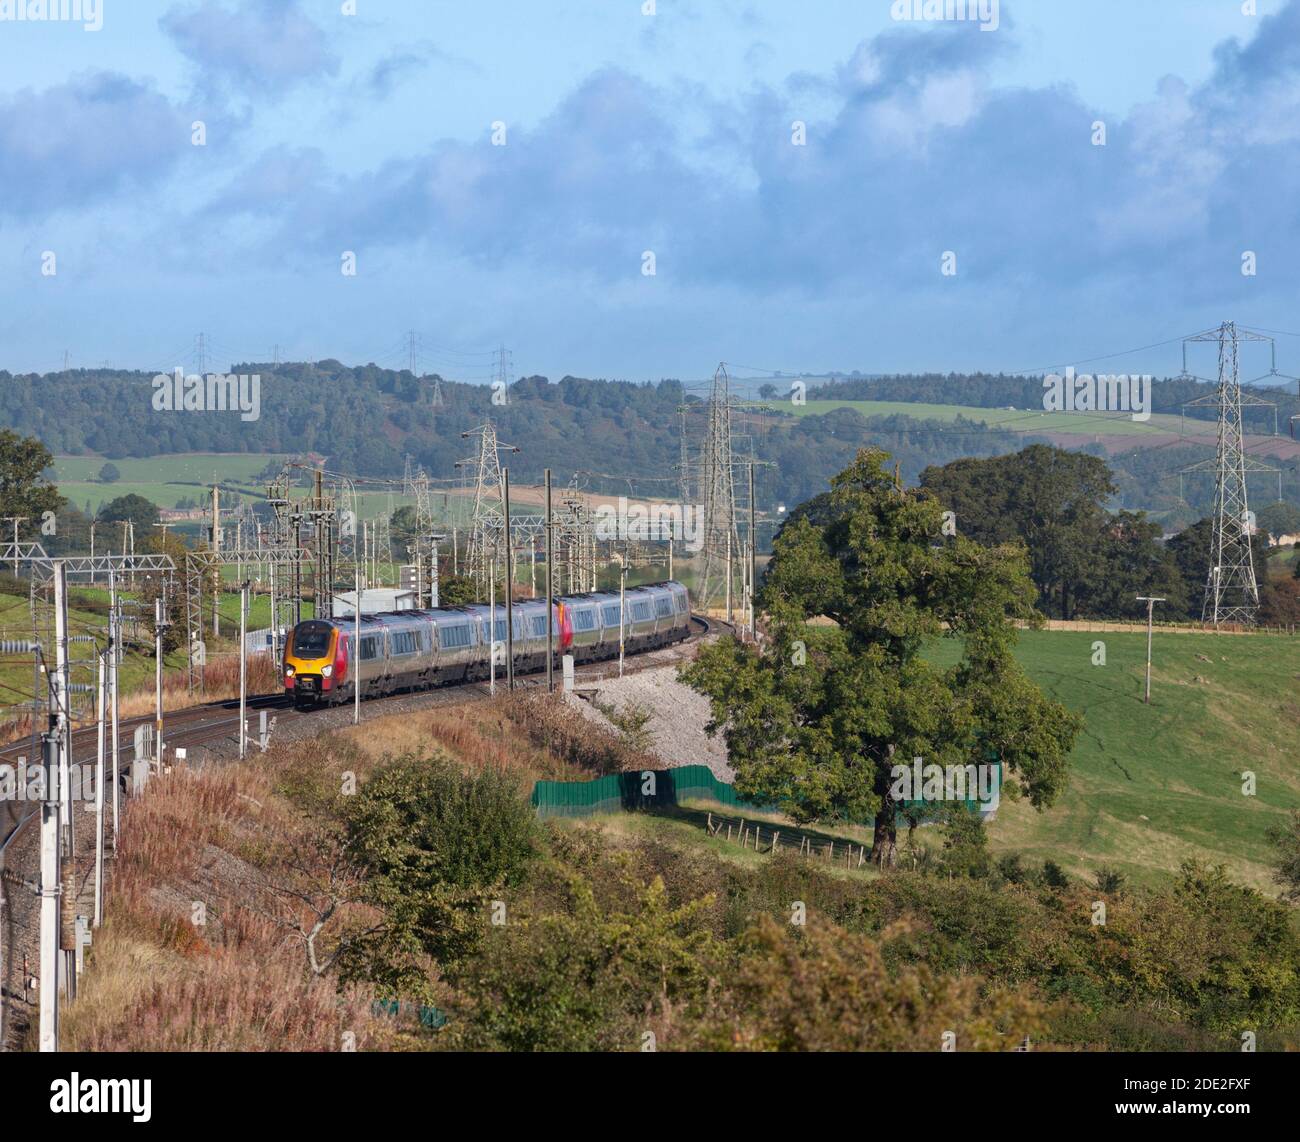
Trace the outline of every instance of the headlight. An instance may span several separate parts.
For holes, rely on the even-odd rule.
[[[295,668],[291,665],[285,666],[285,673],[286,677],[292,677],[295,673]]]
[[[332,664],[325,664],[321,670],[322,676],[327,678],[332,676],[333,670]]]

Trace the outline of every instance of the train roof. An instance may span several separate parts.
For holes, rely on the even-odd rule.
[[[456,616],[475,617],[492,611],[492,603],[473,603],[455,606],[432,608],[411,608],[392,611],[363,613],[361,617],[361,625],[385,625],[392,622],[414,619],[431,619],[448,618]],[[618,599],[618,589],[576,593],[554,596],[554,602],[558,604],[567,600],[600,603]],[[686,591],[685,585],[673,579],[626,588],[629,594],[655,588],[678,587]],[[302,622],[324,622],[347,629],[355,628],[355,619],[351,616],[340,618],[312,618]],[[535,599],[517,600],[510,605],[516,609],[527,606],[545,606],[545,599],[540,597]],[[508,604],[501,600],[495,606],[504,612]]]

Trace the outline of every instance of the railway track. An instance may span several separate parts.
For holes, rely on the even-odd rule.
[[[225,741],[238,743],[239,703],[235,698],[164,712],[164,738],[169,747],[190,749]],[[444,686],[425,691],[408,691],[364,701],[365,708],[380,713],[386,705],[417,699],[421,704],[437,705],[486,699],[491,696],[489,683],[477,681]],[[711,634],[731,629],[727,623],[701,615],[691,614],[692,633],[679,644],[631,655],[625,662],[625,674],[665,664],[665,660]],[[6,800],[0,813],[0,854],[39,812],[38,803]],[[285,695],[277,693],[247,697],[248,712],[274,711],[277,720],[293,721],[320,715],[327,709],[297,710]],[[97,764],[97,728],[92,725],[73,730],[71,768],[78,769]],[[120,719],[119,730],[124,770],[127,765],[135,728],[153,724],[153,714]],[[33,739],[0,745],[0,763],[16,766],[21,757],[33,761]],[[585,665],[581,672],[582,680],[604,680],[618,675],[616,658]],[[545,684],[545,671],[516,676],[516,689],[533,689]],[[498,678],[498,689],[503,688],[504,676]]]
[[[22,890],[39,876],[35,825],[40,819],[40,802],[0,801],[0,895],[7,903],[0,911],[0,939],[4,978],[0,980],[0,1022],[10,1042],[0,1042],[0,1051],[11,1047],[33,1014],[21,983],[36,952],[36,897]],[[232,757],[238,740],[239,706],[237,699],[214,701],[164,713],[164,739],[171,748],[186,748],[192,761],[199,746],[217,747],[217,757]],[[363,703],[373,716],[446,705],[491,700],[490,684],[477,681],[422,690],[402,692]],[[298,711],[284,694],[249,696],[248,711],[272,711],[278,724],[287,723],[309,734],[342,728],[352,723],[348,706]],[[629,656],[625,663],[624,674],[672,664],[704,637],[730,630],[729,624],[699,615],[691,615],[692,633],[681,643]],[[93,725],[73,729],[71,766],[79,768],[96,765],[97,728]],[[135,728],[154,721],[152,714],[121,719],[119,725],[124,773],[129,767]],[[585,664],[578,673],[578,685],[619,676],[617,659]],[[32,737],[0,745],[0,764],[15,765],[20,757],[32,758]],[[78,814],[79,864],[85,864],[85,848],[94,826],[89,814]],[[533,690],[545,685],[545,671],[516,676],[516,689]],[[320,729],[299,726],[303,719],[316,719]],[[499,693],[505,693],[505,678],[499,678]]]

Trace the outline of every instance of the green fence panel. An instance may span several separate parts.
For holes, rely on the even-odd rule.
[[[626,772],[588,781],[537,781],[532,792],[531,803],[540,817],[583,817],[605,813],[667,808],[689,800],[712,800],[726,807],[757,812],[773,811],[773,806],[746,802],[738,797],[733,786],[716,778],[707,765],[689,765],[666,770]],[[938,816],[941,803],[918,800],[903,801],[904,809],[916,812],[920,820],[929,820]],[[979,812],[979,802],[972,797],[964,802],[970,811]],[[870,827],[874,822],[864,820],[863,825]]]
[[[673,769],[622,773],[588,781],[567,782],[539,781],[534,787],[530,801],[541,817],[582,817],[602,813],[666,808],[693,799],[714,800],[726,806],[756,810],[762,808],[739,800],[732,785],[717,779],[706,765],[692,765]]]

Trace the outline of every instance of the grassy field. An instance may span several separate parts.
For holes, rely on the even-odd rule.
[[[1169,414],[1154,414],[1146,422],[1134,421],[1128,413],[1097,413],[1093,412],[1049,413],[1040,409],[996,409],[968,406],[892,401],[833,400],[829,401],[809,401],[801,406],[794,406],[789,401],[755,402],[752,407],[792,413],[799,416],[822,415],[841,408],[854,409],[865,417],[904,415],[921,420],[929,419],[950,423],[960,418],[1009,431],[1032,433],[1060,432],[1093,435],[1143,435],[1180,433],[1180,418]],[[1188,419],[1181,424],[1184,435],[1213,437],[1216,430],[1214,423]]]
[[[200,503],[214,481],[246,485],[255,493],[262,487],[256,477],[268,464],[284,457],[267,454],[213,454],[193,453],[142,458],[127,458],[111,461],[121,474],[120,479],[110,484],[98,483],[98,473],[106,461],[102,457],[58,456],[54,461],[55,482],[75,507],[82,509],[88,501],[93,511],[112,499],[130,494],[140,495],[161,507],[172,508],[184,497]],[[257,498],[254,493],[240,498]]]
[[[1073,875],[1092,880],[1100,866],[1118,869],[1140,884],[1164,880],[1187,858],[1225,865],[1234,880],[1275,895],[1271,866],[1274,851],[1265,833],[1300,805],[1300,770],[1295,732],[1300,711],[1300,638],[1157,633],[1154,647],[1152,706],[1143,705],[1145,634],[1023,631],[1017,657],[1044,691],[1086,718],[1072,757],[1070,784],[1055,806],[1040,814],[1026,802],[1004,798],[988,833],[993,853],[1019,852],[1030,866],[1051,858]],[[699,847],[743,864],[765,859],[707,835],[697,813],[623,815],[599,818],[607,831],[628,836],[654,835],[676,846]],[[955,661],[958,647],[945,641],[932,648],[931,658],[940,663]],[[870,842],[865,831],[812,828],[826,836]],[[927,848],[941,843],[940,833],[922,828],[916,840]],[[1106,665],[1092,666],[1096,642],[1105,642]],[[1255,795],[1243,795],[1243,775],[1255,774]],[[770,815],[764,819],[795,831],[788,820]]]
[[[54,462],[54,481],[76,509],[84,509],[88,502],[93,513],[113,499],[130,494],[140,495],[162,508],[174,508],[185,498],[206,508],[213,482],[236,486],[241,501],[258,502],[264,498],[265,482],[259,475],[269,464],[285,460],[285,456],[270,454],[224,454],[194,453],[112,461],[122,475],[110,485],[99,482],[97,476],[105,461],[102,457],[60,456]],[[435,517],[447,527],[468,525],[473,515],[472,499],[449,486],[434,485],[431,504]],[[361,487],[356,495],[358,517],[371,520],[403,506],[414,506],[415,498]],[[223,493],[223,505],[230,505],[230,491]],[[520,505],[521,512],[532,510],[526,505]]]
[[[0,708],[31,701],[34,680],[32,655],[0,657]],[[105,640],[106,617],[86,604],[91,599],[101,601],[107,610],[108,591],[84,591],[79,588],[72,592],[69,610],[69,630],[72,635],[93,635],[101,646]],[[0,593],[0,639],[32,639],[28,597]],[[155,668],[153,656],[128,649],[124,655],[120,676],[121,693],[126,696],[139,689],[152,686]],[[71,645],[72,681],[77,684],[93,685],[96,679],[95,650],[89,643],[78,642]],[[180,672],[185,666],[185,657],[179,650],[165,656],[166,669]],[[74,695],[75,710],[79,713],[90,711],[90,695]],[[44,697],[44,680],[40,687]]]
[[[1286,810],[1300,808],[1300,768],[1297,764],[1296,730],[1300,707],[1300,638],[1197,635],[1156,636],[1151,707],[1142,704],[1145,635],[1024,631],[1018,653],[1029,674],[1048,693],[1085,716],[1087,724],[1073,752],[1071,785],[1055,807],[1041,814],[1025,803],[1003,803],[989,833],[995,851],[1017,850],[1034,859],[1052,858],[1073,871],[1090,873],[1104,863],[1144,881],[1177,868],[1182,859],[1195,858],[1226,864],[1233,878],[1273,893],[1266,829],[1283,821]],[[1105,642],[1106,666],[1092,666],[1093,644]],[[1256,774],[1257,794],[1243,796],[1243,772]],[[937,661],[955,657],[956,647],[943,643],[934,654]]]

